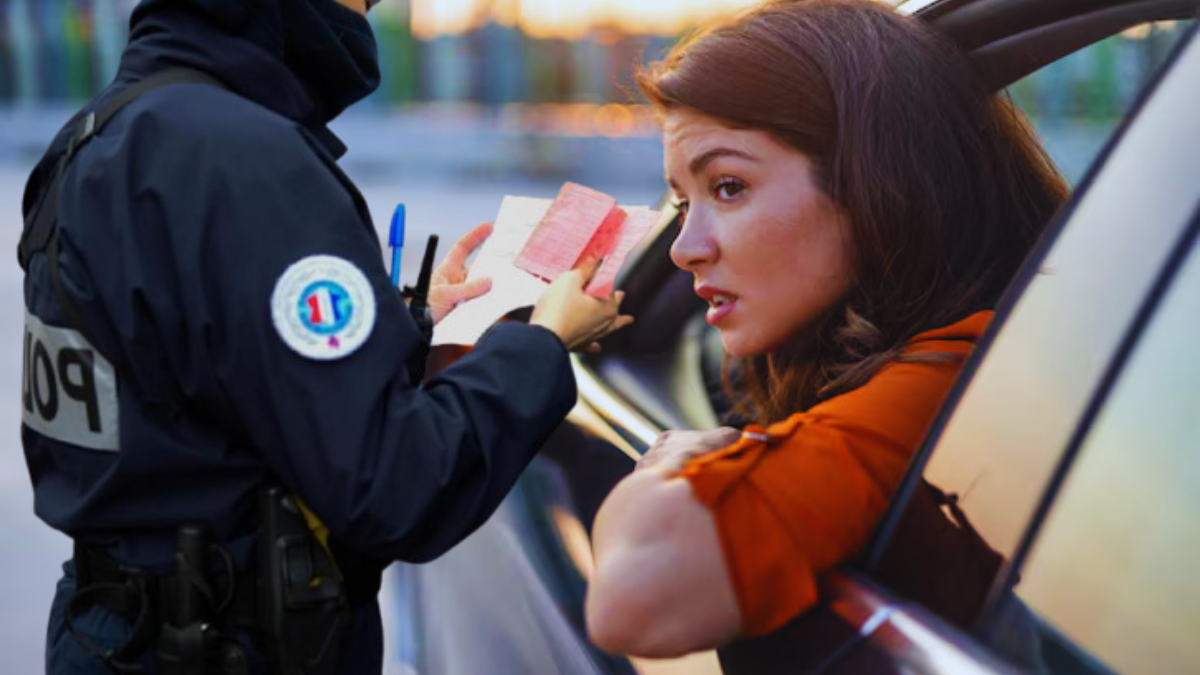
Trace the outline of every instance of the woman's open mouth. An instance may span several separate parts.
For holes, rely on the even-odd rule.
[[[709,308],[706,314],[706,320],[708,324],[714,326],[728,316],[737,307],[737,297],[729,294],[716,293],[706,298],[709,304]]]

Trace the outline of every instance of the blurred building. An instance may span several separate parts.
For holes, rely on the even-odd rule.
[[[1146,25],[1107,39],[1056,62],[1014,85],[1011,90],[1012,96],[1022,109],[1036,119],[1105,122],[1119,117],[1130,108],[1136,93],[1153,73],[1152,64],[1163,62],[1164,51],[1170,48],[1179,33],[1172,23],[1161,25]]]
[[[560,103],[572,101],[577,87],[575,60],[571,42],[565,39],[547,38],[531,40],[529,44],[529,53],[530,101],[537,103]]]
[[[519,16],[519,1],[503,0],[479,3],[477,27],[460,34],[436,36],[423,41],[414,35],[411,22],[411,0],[392,0],[377,7],[369,16],[379,45],[382,78],[379,92],[370,99],[373,107],[394,107],[419,102],[463,102],[494,106],[523,102],[567,103],[578,102],[603,103],[628,99],[629,76],[638,63],[674,42],[674,38],[629,36],[612,27],[597,28],[579,40],[529,37],[511,19]],[[137,0],[0,0],[0,105],[77,103],[93,96],[114,78],[128,33],[128,18]],[[506,22],[497,21],[496,16],[510,17]]]
[[[521,0],[475,0],[462,5],[465,18],[453,34],[421,38],[413,32],[413,0],[390,0],[379,5],[370,15],[380,51],[382,82],[368,105],[380,109],[426,102],[468,103],[496,109],[514,103],[625,103],[637,100],[633,77],[638,65],[662,58],[677,37],[628,33],[611,19],[569,39],[562,37],[533,37],[521,31]],[[76,104],[91,97],[113,79],[128,32],[128,18],[137,0],[0,0],[0,107]],[[1119,116],[1173,39],[1168,26],[1146,26],[1105,41],[1050,66],[1012,88],[1013,97],[1035,117],[1087,120]]]
[[[529,95],[529,65],[526,52],[526,38],[519,29],[490,20],[466,38],[471,45],[472,71],[472,91],[471,100],[493,106],[526,101]]]
[[[440,102],[460,102],[468,100],[471,91],[472,71],[473,64],[467,39],[463,36],[439,36],[421,45],[421,69],[423,85],[420,98],[425,101]],[[385,69],[389,64],[382,64]]]
[[[421,88],[421,45],[412,34],[411,19],[411,4],[409,0],[393,0],[380,6],[370,14],[371,23],[378,42],[381,67],[381,81],[379,90],[371,99],[377,106],[396,106],[419,100]]]
[[[583,39],[577,41],[572,45],[573,59],[576,64],[576,84],[575,99],[581,102],[602,103],[610,99],[612,87],[611,69],[609,61],[609,49],[598,38],[597,31],[594,31]]]

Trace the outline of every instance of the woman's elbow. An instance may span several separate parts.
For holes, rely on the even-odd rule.
[[[586,621],[589,640],[605,652],[647,658],[669,658],[681,656],[699,649],[688,640],[687,632],[678,630],[678,618],[657,606],[653,594],[617,584],[607,586],[597,582],[588,592],[586,603]]]
[[[635,631],[631,629],[631,622],[627,620],[630,613],[625,606],[624,598],[619,597],[594,582],[587,594],[585,606],[585,618],[589,641],[604,651],[611,654],[628,654]]]

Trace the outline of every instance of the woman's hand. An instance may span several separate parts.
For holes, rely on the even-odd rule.
[[[637,462],[637,469],[659,467],[673,474],[679,472],[688,460],[722,449],[736,442],[742,434],[739,430],[727,426],[710,430],[670,430],[660,434],[653,445]]]
[[[467,281],[468,272],[466,261],[483,243],[492,234],[493,228],[492,223],[483,223],[470,231],[456,242],[446,257],[436,268],[431,278],[428,300],[432,319],[435,326],[457,306],[462,303],[484,295],[491,290],[492,282],[490,278],[484,277]]]
[[[594,352],[599,350],[598,341],[609,334],[632,323],[632,317],[620,315],[618,310],[625,293],[619,291],[604,300],[593,297],[584,290],[598,266],[598,261],[589,259],[574,269],[559,276],[541,297],[533,310],[530,323],[544,327],[554,332],[571,351],[585,351]]]

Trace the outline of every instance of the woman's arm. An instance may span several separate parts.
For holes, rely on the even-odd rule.
[[[733,639],[740,633],[740,616],[737,601],[726,566],[715,522],[706,507],[694,498],[690,484],[663,467],[639,469],[616,486],[599,511],[592,534],[597,570],[589,589],[585,610],[590,640],[608,652],[652,658],[665,658],[716,647]]]

